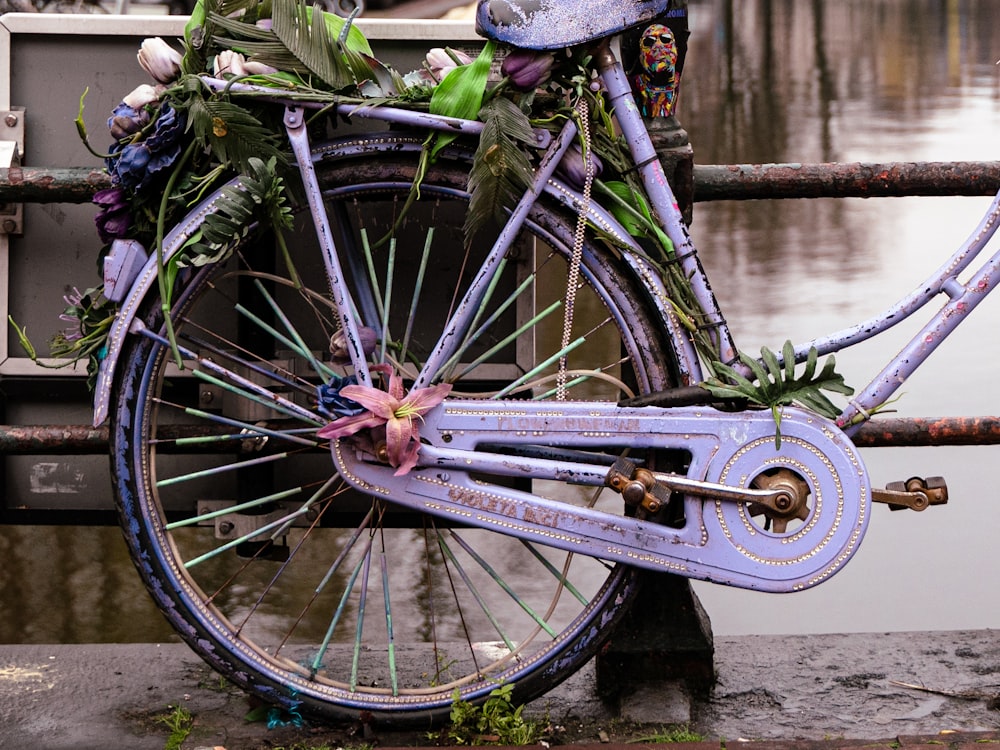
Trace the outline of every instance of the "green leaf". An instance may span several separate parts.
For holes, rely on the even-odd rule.
[[[491,222],[503,224],[508,210],[518,202],[530,185],[533,173],[529,158],[520,144],[534,142],[534,134],[527,116],[508,98],[495,98],[483,107],[480,113],[484,126],[470,172],[469,187],[471,198],[465,224],[465,237],[469,240],[479,228]]]
[[[328,16],[339,18],[314,7],[291,0],[272,0],[272,28],[275,35],[301,64],[302,68],[311,72],[336,91],[356,85],[358,72],[352,63],[356,63],[356,55],[349,60],[344,54],[344,49],[351,50],[350,43],[343,45],[338,38],[344,27],[328,20]],[[370,48],[362,51],[370,55]],[[262,61],[266,61],[265,57],[257,56]],[[330,33],[336,27],[337,33]]]
[[[429,104],[430,112],[438,115],[463,119],[475,119],[481,109],[488,77],[492,64],[495,47],[494,42],[487,42],[480,54],[472,63],[454,68],[445,77],[435,88]],[[435,133],[429,138],[431,159],[435,158],[439,151],[456,139],[458,135],[447,133]]]
[[[718,398],[745,398],[757,405],[771,409],[776,425],[776,445],[780,447],[781,406],[796,404],[827,418],[835,419],[842,411],[822,392],[823,390],[850,396],[854,391],[836,371],[835,356],[828,356],[819,374],[815,375],[819,352],[814,347],[810,347],[802,375],[795,377],[795,362],[793,346],[790,341],[785,343],[782,353],[783,367],[775,353],[762,347],[760,362],[742,353],[739,360],[752,372],[753,380],[744,377],[732,367],[716,361],[711,363],[715,376],[700,385]]]

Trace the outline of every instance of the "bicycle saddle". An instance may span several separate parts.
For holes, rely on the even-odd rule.
[[[478,0],[476,19],[476,31],[486,38],[518,47],[539,50],[559,49],[591,41],[614,34],[662,15],[668,10],[671,0]]]

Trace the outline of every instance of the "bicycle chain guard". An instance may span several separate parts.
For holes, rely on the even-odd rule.
[[[850,441],[830,421],[791,406],[783,411],[781,448],[776,447],[771,412],[725,413],[702,407],[667,409],[617,407],[586,402],[547,404],[450,400],[424,416],[420,467],[401,477],[345,440],[332,443],[334,464],[349,483],[367,494],[453,521],[502,532],[537,543],[613,561],[751,589],[779,592],[799,591],[825,581],[843,566],[857,549],[867,526],[872,492],[865,467]],[[688,492],[684,498],[686,523],[680,529],[481,481],[492,474],[561,482],[566,493],[574,492],[572,485],[602,486],[609,474],[609,450],[640,455],[645,449],[686,450],[691,460],[684,481],[709,482],[733,488],[725,499],[700,497]],[[595,451],[595,463],[582,463],[577,453],[564,459],[522,458],[510,454],[534,445],[573,451]],[[753,493],[777,488],[794,500],[786,514],[751,500]]]

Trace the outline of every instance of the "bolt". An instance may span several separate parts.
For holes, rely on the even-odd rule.
[[[783,494],[776,497],[774,502],[775,506],[778,510],[788,510],[791,506],[791,498],[788,496]]]
[[[206,390],[201,392],[200,396],[200,400],[202,404],[211,404],[214,399],[214,395],[210,390]]]
[[[7,113],[5,117],[5,124],[9,127],[15,127],[18,122],[18,118],[16,114],[12,113]]]
[[[2,224],[2,228],[4,233],[14,233],[17,229],[17,224],[14,220],[10,219],[5,219]]]
[[[221,535],[226,536],[230,535],[233,531],[235,527],[234,523],[227,521],[220,521],[218,525],[218,530]]]

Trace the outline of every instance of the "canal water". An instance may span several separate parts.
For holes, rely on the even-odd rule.
[[[806,162],[1000,160],[1000,33],[992,0],[690,0],[691,37],[679,110],[699,164]],[[758,201],[695,204],[693,234],[742,350],[755,353],[762,344],[777,350],[787,338],[799,343],[870,317],[919,284],[967,235],[990,200],[985,197]],[[863,452],[875,485],[919,475],[944,475],[951,489],[952,503],[920,514],[875,507],[866,540],[853,561],[832,580],[815,589],[792,595],[763,595],[696,583],[717,634],[849,632],[997,627],[1000,623],[995,567],[1000,504],[992,467],[1000,465],[1000,447],[872,449]],[[0,527],[0,643],[163,641],[173,637],[138,582],[117,529]],[[893,408],[905,416],[987,414],[1000,412],[998,299],[985,302],[966,324],[904,388]],[[860,388],[914,331],[912,324],[838,356],[839,369],[850,384]]]

